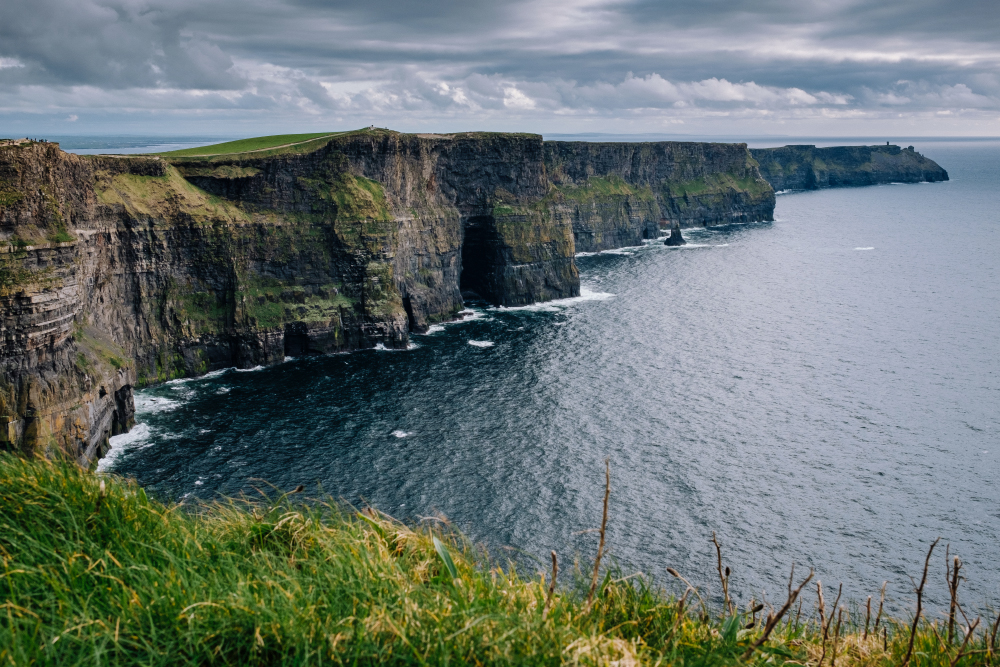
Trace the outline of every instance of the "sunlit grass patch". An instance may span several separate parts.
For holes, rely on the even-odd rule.
[[[0,664],[103,665],[442,664],[539,665],[689,665],[774,664],[899,665],[909,641],[908,623],[873,619],[827,608],[822,626],[813,613],[785,613],[773,623],[771,635],[757,647],[771,610],[757,608],[721,614],[701,605],[694,591],[677,600],[644,576],[625,577],[613,569],[601,571],[592,604],[587,603],[592,580],[577,567],[551,592],[545,576],[526,576],[510,563],[497,564],[452,531],[401,524],[373,510],[358,511],[333,503],[307,499],[301,489],[256,503],[234,500],[189,507],[158,503],[135,484],[112,476],[95,476],[70,463],[27,460],[0,453]],[[992,657],[985,625],[962,649],[961,623],[951,640],[925,621],[918,632],[910,665],[986,664]]]

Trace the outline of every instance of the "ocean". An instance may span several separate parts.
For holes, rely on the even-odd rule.
[[[911,140],[917,149],[949,170],[950,182],[780,193],[774,221],[685,231],[689,245],[674,249],[655,243],[577,258],[584,294],[579,298],[509,310],[469,303],[468,318],[413,337],[412,349],[297,358],[271,368],[222,371],[137,392],[136,429],[117,438],[101,469],[133,477],[160,498],[190,502],[304,484],[310,496],[328,495],[356,506],[370,505],[409,523],[446,519],[498,559],[516,561],[523,570],[542,569],[552,548],[564,563],[593,559],[601,516],[605,459],[611,460],[609,555],[625,573],[644,572],[670,587],[669,566],[719,599],[713,530],[733,571],[731,588],[740,600],[782,597],[791,564],[801,572],[813,567],[827,588],[843,582],[845,598],[862,601],[887,581],[891,609],[912,609],[911,575],[919,577],[928,544],[939,535],[964,562],[964,598],[972,609],[1000,602],[1000,488],[1000,206],[1000,141]],[[945,601],[944,549],[935,557],[928,593],[932,606]],[[795,138],[780,143],[838,143]]]

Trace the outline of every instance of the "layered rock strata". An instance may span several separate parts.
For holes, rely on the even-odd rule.
[[[774,200],[743,144],[585,144],[542,141],[538,135],[496,134],[412,135],[376,130],[347,133],[281,149],[202,157],[88,157],[65,154],[54,144],[23,142],[0,146],[0,309],[3,320],[0,386],[0,443],[31,451],[66,452],[86,463],[101,455],[110,437],[133,424],[132,388],[221,368],[273,364],[291,355],[407,345],[409,334],[455,316],[471,294],[497,305],[517,305],[579,295],[574,253],[637,244],[672,222],[688,225],[771,218]]]
[[[935,162],[914,151],[913,146],[903,149],[896,145],[846,146],[819,148],[813,145],[791,145],[778,148],[751,149],[751,153],[759,165],[761,175],[771,184],[775,191],[792,190],[806,190],[831,187],[858,186],[892,183],[938,182],[949,180],[948,173]]]
[[[545,165],[559,211],[571,219],[577,252],[592,252],[641,244],[643,239],[656,238],[662,228],[669,228],[673,222],[686,227],[773,220],[774,191],[761,176],[745,144],[675,142],[621,143],[545,142]]]

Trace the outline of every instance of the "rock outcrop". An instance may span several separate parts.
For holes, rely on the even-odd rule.
[[[679,222],[674,221],[671,228],[670,235],[665,239],[664,244],[671,247],[679,247],[687,244],[686,240],[683,238]]]
[[[230,366],[245,367],[277,363],[289,355],[408,345],[409,333],[455,316],[469,294],[498,305],[517,305],[579,295],[575,252],[638,244],[667,225],[701,225],[772,217],[774,198],[744,145],[670,143],[644,144],[586,144],[542,141],[539,135],[483,133],[412,135],[366,129],[280,149],[204,157],[94,157],[65,154],[54,144],[23,142],[0,146],[0,309],[3,320],[0,386],[0,443],[30,451],[66,452],[86,463],[102,455],[110,436],[127,430],[134,422],[133,388]]]
[[[806,190],[830,187],[857,186],[892,183],[940,182],[949,180],[948,173],[935,162],[914,151],[913,146],[903,149],[894,145],[819,147],[812,145],[790,145],[778,148],[751,149],[751,153],[759,165],[761,175],[771,184],[775,191],[792,190]]]

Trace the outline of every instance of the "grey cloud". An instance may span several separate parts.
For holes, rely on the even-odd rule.
[[[559,0],[442,0],[432,3],[409,0],[214,0],[8,0],[0,5],[0,89],[3,109],[56,108],[63,114],[93,109],[203,110],[220,113],[270,113],[276,118],[334,118],[342,115],[476,120],[575,117],[614,118],[626,115],[661,120],[693,118],[699,114],[823,116],[953,111],[983,114],[1000,111],[1000,15],[992,1],[968,0],[704,0]]]
[[[126,0],[105,3],[95,0],[33,0],[29,3],[16,0],[0,4],[0,55],[20,59],[33,74],[33,82],[57,85],[97,85],[110,88],[150,87],[172,85],[183,87],[219,89],[240,84],[227,72],[232,66],[232,60],[215,44],[198,35],[181,36],[186,22],[176,7],[167,10],[152,3]]]

